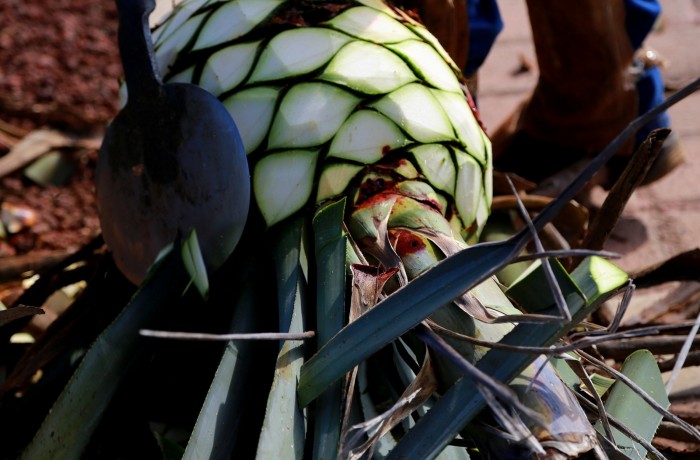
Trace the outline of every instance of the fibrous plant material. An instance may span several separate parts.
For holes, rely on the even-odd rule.
[[[627,276],[607,261],[591,256],[569,275],[555,262],[532,267],[521,281],[544,295],[520,298],[517,306],[537,312],[529,316],[512,304],[492,275],[518,257],[533,234],[527,229],[500,243],[475,244],[489,214],[492,184],[489,144],[455,66],[427,30],[400,10],[378,1],[208,1],[183,1],[154,33],[158,63],[166,80],[198,83],[221,99],[239,126],[252,170],[254,205],[243,239],[224,275],[229,297],[208,302],[209,307],[235,309],[232,333],[253,332],[240,313],[268,325],[272,316],[277,332],[299,334],[313,329],[318,342],[288,339],[258,363],[264,375],[248,370],[245,357],[259,345],[236,341],[226,348],[183,456],[187,457],[240,454],[262,458],[330,458],[373,452],[382,457],[429,458],[468,458],[467,449],[448,446],[454,439],[487,455],[541,454],[574,457],[597,447],[596,431],[547,360],[537,355],[490,348],[489,343],[550,347],[627,282]],[[601,155],[561,197],[544,208],[529,228],[540,231],[610,156],[634,126]],[[54,421],[41,427],[32,446],[49,446],[65,426]],[[92,383],[113,392],[117,380]],[[131,325],[116,321],[105,334]],[[243,384],[250,388],[244,399],[235,391]],[[461,335],[481,338],[480,344],[460,339]],[[60,409],[70,415],[70,404]]]

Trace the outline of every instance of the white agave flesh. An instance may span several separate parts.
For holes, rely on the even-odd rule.
[[[194,14],[203,6],[207,4],[210,0],[193,0],[180,3],[176,9],[171,9],[159,22],[152,34],[152,39],[154,44],[158,44],[165,40],[177,30]]]
[[[428,229],[440,233],[451,235],[451,229],[449,224],[441,213],[436,211],[429,205],[413,198],[401,195],[397,199],[392,209],[388,223],[390,228]]]
[[[464,98],[460,85],[454,72],[445,62],[432,46],[420,40],[408,40],[395,44],[387,45],[387,47],[403,57],[407,61],[410,63],[415,72],[427,82],[439,89],[457,93]]]
[[[338,83],[366,94],[384,94],[392,91],[408,83],[416,80],[416,76],[400,57],[384,47],[370,43],[359,41],[355,41],[344,46],[331,61],[319,78],[325,80]]]
[[[490,147],[463,94],[451,61],[434,37],[421,26],[379,0],[363,0],[329,20],[309,27],[286,21],[285,11],[293,5],[282,0],[236,0],[228,2],[210,1],[198,11],[190,5],[204,5],[201,0],[191,0],[176,7],[171,20],[159,28],[159,60],[180,69],[170,80],[187,81],[199,75],[198,83],[216,95],[227,94],[223,102],[239,127],[246,152],[257,162],[253,179],[256,201],[268,226],[290,215],[312,197],[320,201],[343,194],[351,180],[361,173],[361,165],[377,163],[388,153],[400,162],[391,162],[392,174],[399,175],[401,165],[419,169],[426,181],[447,195],[435,195],[444,209],[454,194],[463,223],[472,230],[473,219],[483,220],[487,214],[491,196],[490,166]],[[285,170],[282,161],[273,162],[284,172],[270,183],[272,165],[266,158],[296,149],[311,149],[328,154],[318,161],[336,159],[321,167],[306,165],[306,180]],[[475,157],[470,165],[456,165],[452,147]],[[263,37],[256,33],[280,17],[281,27],[274,26],[275,36]],[[263,193],[267,183],[277,192]],[[469,186],[470,176],[478,181]]]
[[[460,73],[461,69],[455,64],[451,57],[441,45],[436,37],[429,32],[424,26],[416,24],[407,23],[406,27],[426,42],[429,43],[442,58],[447,65],[456,73]]]
[[[190,67],[174,75],[167,80],[170,82],[174,82],[189,83],[193,81],[194,67]]]
[[[200,85],[216,95],[229,90],[237,86],[244,80],[253,64],[255,54],[260,42],[254,42],[252,43],[244,43],[227,47],[213,54],[205,64],[200,79]]]
[[[275,115],[269,138],[268,148],[308,147],[317,146],[331,139],[350,114],[359,101],[357,97],[335,86],[321,83],[301,83],[292,87],[283,98],[278,111]]]
[[[171,34],[160,42],[154,43],[154,47],[156,54],[156,60],[157,66],[161,75],[167,75],[172,64],[177,58],[180,52],[191,40],[205,15],[197,15],[188,20]]]
[[[414,155],[415,160],[422,173],[433,186],[453,196],[455,192],[456,174],[456,169],[449,149],[440,144],[426,144],[415,147],[410,150]]]
[[[355,7],[347,10],[325,23],[348,34],[370,42],[381,43],[394,43],[417,37],[411,31],[398,21],[384,13],[375,9],[367,7]]]
[[[400,175],[406,179],[418,179],[419,175],[418,171],[414,165],[409,161],[403,159],[399,161],[392,164],[392,173]]]
[[[382,0],[357,0],[357,3],[384,13],[396,19],[402,18],[390,7]]]
[[[456,133],[463,145],[469,153],[483,165],[487,163],[487,155],[483,148],[484,144],[484,140],[482,136],[482,131],[474,115],[465,98],[464,94],[459,94],[437,90],[430,90],[447,114]]]
[[[193,49],[198,50],[213,46],[239,38],[250,31],[285,1],[283,0],[239,0],[226,3],[215,11],[207,21]]]
[[[414,251],[402,254],[401,259],[405,269],[406,273],[410,279],[414,278],[419,275],[433,265],[444,258],[443,254],[426,238],[417,234],[413,233],[411,238],[415,238],[422,242],[418,249]]]
[[[284,31],[276,36],[266,45],[250,78],[250,83],[265,81],[278,80],[311,72],[326,64],[336,53],[341,47],[351,40],[349,36],[333,30],[321,28],[301,28]]]
[[[484,139],[485,152],[488,159],[486,164],[487,166],[484,172],[484,194],[489,211],[492,205],[493,193],[493,173],[490,159],[492,155],[491,150],[491,143],[484,133],[483,135]]]
[[[403,129],[414,139],[419,142],[428,143],[447,141],[454,139],[454,130],[444,110],[428,88],[415,82],[406,85],[387,95],[371,105],[392,120]]]
[[[345,163],[333,163],[325,167],[320,176],[317,193],[316,202],[319,203],[327,199],[333,198],[338,196],[345,191],[351,181],[363,168],[362,166]]]
[[[317,151],[304,150],[291,150],[267,155],[256,164],[253,176],[254,194],[267,225],[271,226],[300,210],[308,201],[311,195],[318,153]]]
[[[484,227],[490,214],[490,205],[489,201],[486,196],[482,194],[480,197],[475,217],[475,221],[477,228],[475,235],[478,235]]]
[[[429,202],[438,207],[440,207],[440,211],[444,216],[445,212],[444,207],[441,207],[441,203],[435,190],[431,185],[421,181],[411,180],[407,180],[399,183],[397,186],[397,190],[401,192],[401,194],[421,202],[427,203]]]
[[[279,89],[275,87],[258,86],[239,91],[222,102],[238,126],[246,152],[250,153],[260,146],[268,132],[273,117]]]
[[[359,110],[351,115],[341,126],[330,145],[329,157],[341,158],[367,164],[372,164],[378,161],[388,152],[407,143],[407,139],[398,126],[386,117],[372,110]]]
[[[455,192],[455,204],[460,215],[466,227],[475,220],[480,199],[482,198],[482,166],[468,154],[456,149],[455,156],[458,168],[457,178]]]

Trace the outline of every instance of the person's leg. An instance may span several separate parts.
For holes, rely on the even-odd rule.
[[[503,23],[496,0],[467,0],[467,14],[469,26],[469,34],[468,51],[466,63],[462,68],[465,75],[470,75],[477,71],[483,63],[488,55],[498,35],[503,28]]]
[[[624,0],[626,17],[625,28],[634,49],[641,51],[645,40],[653,28],[661,12],[661,6],[657,0]],[[643,60],[638,59],[633,66],[637,71],[638,115],[643,114],[664,101],[664,87],[663,78],[660,70],[657,66],[645,67]],[[661,152],[642,183],[644,185],[655,181],[666,175],[686,159],[685,153],[676,134],[672,132],[665,142]],[[637,145],[641,143],[652,130],[659,128],[668,128],[672,125],[668,113],[664,113],[644,126],[637,132],[635,140]],[[625,165],[624,159],[614,159],[610,164],[611,173],[613,177],[619,176]]]
[[[488,55],[498,35],[503,28],[503,23],[496,0],[467,0],[467,14],[469,26],[467,60],[461,67],[468,82],[469,90],[473,99],[478,103],[478,71]]]
[[[607,145],[637,114],[636,90],[629,71],[633,55],[633,49],[624,27],[625,15],[623,0],[578,0],[574,2],[563,2],[559,0],[528,0],[528,9],[540,73],[537,85],[531,97],[503,124],[492,135],[497,168],[503,171],[511,171],[537,182],[564,168],[585,156],[595,154]]]

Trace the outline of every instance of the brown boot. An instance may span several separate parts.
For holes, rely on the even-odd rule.
[[[520,106],[513,115],[494,131],[492,137],[496,170],[514,172],[528,179],[538,182],[584,157],[598,153],[637,115],[637,93],[629,71],[633,56],[633,51],[626,33],[623,0],[579,0],[575,2],[564,2],[560,0],[528,0],[527,3],[540,72],[538,83],[531,97]],[[631,154],[632,143],[622,154]]]

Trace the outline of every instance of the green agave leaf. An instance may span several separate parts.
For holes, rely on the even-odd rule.
[[[332,58],[341,47],[351,40],[349,36],[333,30],[320,28],[301,28],[284,31],[278,34],[270,41],[263,51],[249,82],[279,80],[308,73],[315,70],[324,65]]]
[[[564,383],[570,388],[575,391],[579,390],[581,386],[581,380],[580,379],[567,363],[567,359],[557,358],[552,358],[550,361],[555,370]],[[571,354],[567,355],[572,359],[577,359]]]
[[[163,460],[177,460],[182,459],[185,450],[178,444],[170,440],[164,436],[158,433],[154,433],[154,437],[155,436],[162,453]]]
[[[65,458],[79,458],[86,446],[126,372],[139,354],[142,346],[138,331],[146,327],[167,308],[173,298],[180,295],[188,279],[180,258],[175,250],[161,256],[150,270],[146,279],[131,301],[113,322],[94,342],[52,408],[31,442],[23,453],[22,458],[34,460]]]
[[[453,385],[437,402],[433,408],[399,443],[389,458],[408,458],[421,459],[434,458],[461,429],[484,407],[485,403],[473,381],[463,378]],[[575,292],[563,289],[566,299],[572,302],[568,305],[574,320],[565,326],[554,323],[538,324],[518,324],[501,342],[513,345],[526,344],[536,346],[549,346],[570,328],[600,305],[601,301],[612,292],[601,292],[594,278],[602,278],[602,274],[590,274],[591,269],[599,268],[601,272],[618,274],[622,271],[605,260],[592,264],[583,262],[571,275],[578,288]],[[535,355],[492,349],[477,363],[477,367],[499,381],[509,382],[537,357]],[[585,294],[592,302],[586,303],[578,290]],[[556,271],[564,271],[559,264],[555,264],[552,268]],[[529,282],[526,278],[520,282]]]
[[[633,390],[627,386],[624,382],[618,381],[612,387],[605,403],[606,412],[625,426],[646,440],[651,442],[662,419],[661,415],[652,408]],[[663,407],[668,408],[670,404],[660,372],[654,356],[647,350],[636,350],[624,361],[621,372],[633,381]],[[647,451],[642,445],[632,440],[613,427],[612,428],[615,443],[622,452],[631,458],[641,460],[646,458]],[[603,430],[599,421],[595,426],[602,434]]]
[[[486,242],[501,241],[507,239],[513,234],[514,230],[511,217],[509,212],[499,211],[491,214],[480,236],[480,240]],[[499,282],[505,286],[511,286],[533,262],[529,261],[522,261],[513,263],[505,267],[496,274]]]
[[[297,401],[296,387],[304,355],[304,346],[301,340],[285,340],[279,352],[271,389],[269,394],[265,416],[258,444],[257,458],[284,459],[299,459],[303,458],[306,429],[305,415]],[[302,237],[303,218],[296,216],[278,227],[273,250],[277,277],[278,304],[281,332],[300,333],[304,331],[306,304],[303,294],[306,282],[303,275],[301,257],[305,258]]]
[[[463,428],[484,407],[485,403],[473,381],[463,378],[457,382],[437,401],[435,405],[399,443],[389,458],[422,459],[434,458]],[[572,327],[598,307],[602,302],[627,281],[626,274],[609,262],[593,256],[580,265],[571,275],[572,279],[577,287],[574,293],[563,287],[564,297],[572,302],[568,305],[573,318],[571,323],[562,325],[555,323],[533,324],[519,324],[500,342],[513,345],[549,346],[562,336]],[[492,349],[477,364],[478,369],[503,382],[509,382],[537,357],[535,355]],[[559,264],[552,264],[555,272],[563,270]],[[607,278],[621,280],[616,285]],[[579,290],[590,300],[587,304],[584,299]],[[601,285],[606,286],[609,290],[600,290]],[[556,309],[551,309],[552,313],[556,315]],[[520,282],[528,282],[526,277]]]
[[[256,55],[256,51],[260,44],[259,42],[244,43],[227,47],[220,50],[215,53],[206,61],[198,84],[213,94],[219,94],[234,88],[240,84],[248,74],[253,64]]]
[[[592,441],[596,433],[576,397],[562,381],[559,375],[549,363],[545,356],[540,355],[517,376],[509,382],[509,387],[514,390],[523,404],[547,420],[545,428],[531,421],[526,422],[530,431],[538,440],[546,440],[550,437],[560,437],[562,441],[554,444],[563,452],[567,453],[572,458],[578,454],[589,451],[595,445]]]
[[[507,240],[495,243],[483,243],[468,248],[447,258],[380,303],[371,310],[343,329],[302,367],[299,385],[300,402],[305,405],[314,399],[328,386],[349,370],[385,345],[416,325],[442,306],[496,273],[519,255],[531,237],[528,229],[523,229]],[[612,156],[624,141],[630,137],[641,124],[676,102],[700,85],[700,79],[631,124],[607,146],[561,194],[558,199],[550,203],[532,222],[535,231],[540,231],[546,223],[550,222]],[[604,295],[610,291],[604,288],[613,286],[627,275],[605,261],[591,258],[578,267],[588,278],[580,280],[580,284],[594,287],[589,294]],[[588,301],[594,304],[597,298],[588,296]],[[516,327],[513,337],[518,336]]]
[[[291,324],[294,320],[295,312],[298,303],[305,301],[300,298],[301,293],[300,289],[306,282],[301,260],[306,258],[303,242],[304,222],[300,216],[296,216],[274,229],[272,234],[273,246],[273,257],[276,275],[279,319],[279,332],[290,332]]]
[[[319,79],[338,83],[366,94],[384,94],[392,91],[410,82],[417,80],[416,76],[401,58],[382,46],[362,41],[355,41],[344,46],[330,62]]]
[[[354,366],[429,316],[436,310],[487,278],[520,252],[520,246],[503,243],[492,243],[473,246],[444,260],[377,305],[341,331],[303,366],[299,384],[299,392],[302,405],[306,405],[318,396],[328,385],[343,375]]]
[[[363,6],[349,9],[327,22],[329,26],[353,36],[360,38],[369,42],[382,43],[395,43],[416,37],[411,31],[395,19],[384,13],[375,9]]]
[[[590,377],[593,384],[597,393],[601,396],[605,394],[612,386],[616,381],[616,379],[611,378],[600,375],[601,374],[593,373]]]
[[[224,3],[209,16],[199,36],[193,49],[197,50],[217,45],[238,38],[247,33],[273,12],[279,6],[286,0],[239,0],[237,1]],[[192,36],[191,31],[187,36]]]
[[[388,152],[407,143],[406,137],[395,123],[383,115],[371,110],[359,110],[351,115],[342,125],[334,137],[330,147],[328,156],[355,161],[366,164],[373,164],[377,162]]]
[[[549,309],[555,302],[551,289],[547,289],[547,279],[542,266],[542,261],[536,260],[514,281],[513,285],[506,290],[506,294],[512,299],[516,301],[527,313],[540,313],[544,310]],[[586,297],[576,284],[571,275],[562,269],[557,269],[554,273],[557,284],[561,287],[562,291],[566,291],[571,298],[564,297],[568,304],[586,302]],[[557,268],[560,268],[560,264],[556,263]]]
[[[193,229],[186,240],[182,243],[181,252],[182,260],[185,268],[191,279],[190,283],[194,285],[197,290],[204,299],[208,298],[209,290],[209,284],[207,272],[195,230]]]
[[[317,270],[317,291],[316,320],[317,338],[319,345],[323,345],[344,326],[345,318],[345,267],[347,238],[343,230],[345,199],[321,208],[314,218],[313,225],[315,240],[315,254]],[[313,459],[331,459],[337,456],[342,420],[342,396],[343,388],[342,381],[337,381],[319,397],[315,415]]]
[[[407,364],[406,359],[399,351],[399,347],[403,351],[409,356],[411,361],[417,365],[418,359],[413,352],[401,338],[392,344],[395,365],[400,378],[404,385],[407,386],[416,378],[416,374],[411,367]],[[448,446],[438,455],[437,460],[469,460],[470,456],[465,448],[458,446]],[[422,407],[416,410],[417,415],[421,417],[432,407],[433,399],[426,401]],[[410,423],[410,427],[415,426],[415,423]],[[392,442],[392,447],[395,446],[395,442]],[[408,422],[412,422],[411,418]]]
[[[222,102],[232,116],[239,130],[246,152],[249,154],[259,147],[267,135],[273,118],[279,89],[274,87],[258,86],[239,91]]]
[[[44,186],[59,186],[64,184],[70,177],[74,169],[74,165],[58,151],[50,151],[39,158],[26,167],[23,172],[26,177],[38,184]]]
[[[248,389],[246,385],[255,361],[255,342],[242,340],[227,344],[190,437],[183,456],[183,460],[231,458],[240,425],[245,422],[241,418],[246,400]],[[253,284],[249,282],[242,289],[241,295],[237,302],[230,329],[230,333],[244,333],[257,331],[260,303]],[[252,271],[249,279],[255,280],[258,276]]]

